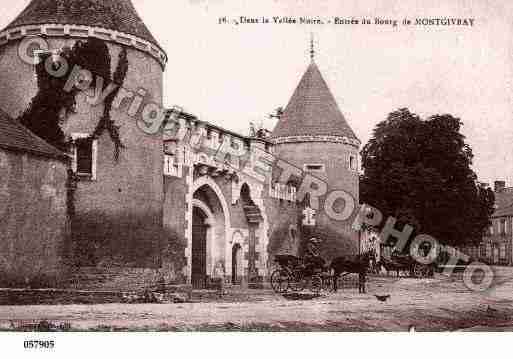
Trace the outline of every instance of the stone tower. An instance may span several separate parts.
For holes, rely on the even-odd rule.
[[[359,182],[358,177],[358,154],[360,143],[341,112],[333,96],[314,61],[312,49],[312,60],[275,128],[272,134],[272,138],[275,145],[275,155],[299,168],[305,173],[323,181],[327,184],[328,193],[335,190],[342,190],[350,194],[358,205]],[[303,227],[303,239],[314,236],[323,240],[322,249],[324,257],[333,257],[337,255],[354,254],[358,251],[358,234],[351,229],[351,221],[336,221],[327,216],[324,210],[324,201],[327,196],[321,196],[319,204],[319,208],[316,212],[316,225],[312,227]],[[332,207],[336,211],[342,210],[345,203],[341,200]]]
[[[32,0],[22,13],[0,33],[0,107],[15,119],[26,109],[39,90],[34,66],[23,59],[31,48],[25,48],[28,39],[42,39],[46,45],[38,45],[39,49],[55,52],[65,48],[72,48],[79,41],[83,42],[101,40],[106,46],[111,68],[111,82],[123,61],[125,69],[120,89],[111,105],[110,111],[105,111],[105,103],[92,104],[86,97],[91,97],[97,79],[94,73],[91,88],[77,94],[75,110],[64,119],[61,126],[70,145],[70,154],[73,158],[73,167],[78,179],[71,200],[75,206],[72,221],[73,239],[68,250],[71,265],[81,267],[110,268],[114,267],[135,268],[157,268],[160,262],[159,253],[162,246],[163,178],[163,160],[162,139],[159,133],[149,134],[141,130],[141,120],[145,109],[162,108],[163,74],[167,56],[138,15],[130,0]],[[118,157],[109,131],[104,131],[99,135],[91,137],[105,113],[109,113],[112,124],[117,127],[122,147]]]

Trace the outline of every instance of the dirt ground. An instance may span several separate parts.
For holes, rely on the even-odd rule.
[[[206,297],[199,302],[176,304],[123,304],[44,306],[0,306],[0,330],[24,330],[119,331],[342,331],[409,331],[413,325],[416,331],[452,331],[456,330],[489,331],[513,330],[513,268],[495,268],[496,279],[494,288],[482,293],[473,292],[466,288],[460,277],[456,276],[448,278],[438,274],[432,279],[423,279],[384,277],[370,277],[367,294],[358,294],[357,289],[344,289],[335,294],[325,292],[320,297],[306,300],[290,300],[266,290],[234,290],[220,298]],[[390,299],[385,302],[378,301],[374,295],[390,295]]]

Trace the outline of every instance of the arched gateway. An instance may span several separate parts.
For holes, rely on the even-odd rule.
[[[227,205],[222,192],[213,181],[200,180],[196,184],[193,194],[191,220],[192,228],[190,241],[189,245],[191,250],[189,263],[191,284],[195,288],[199,289],[207,287],[211,278],[224,278],[226,270],[226,261],[225,254],[227,250],[227,230],[229,227],[229,214]]]

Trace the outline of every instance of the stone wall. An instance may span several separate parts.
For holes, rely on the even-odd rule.
[[[37,80],[35,74],[35,67],[22,61],[18,54],[18,43],[14,42],[0,47],[0,91],[3,95],[0,98],[0,107],[13,118],[16,118],[29,106],[30,102],[37,92]]]
[[[359,205],[359,181],[358,172],[349,168],[349,156],[358,156],[358,149],[353,146],[339,143],[323,142],[309,142],[307,143],[288,143],[277,145],[275,149],[275,156],[288,162],[303,170],[304,164],[323,164],[325,168],[325,173],[312,173],[312,175],[328,183],[328,193],[335,190],[344,190],[353,197],[355,205]],[[319,209],[316,215],[316,229],[303,231],[303,237],[316,237],[324,241],[321,247],[321,255],[328,259],[338,256],[353,255],[358,252],[358,233],[352,229],[351,225],[356,214],[356,209],[351,218],[343,222],[334,220],[327,215],[324,209],[325,196],[320,198]],[[334,211],[339,212],[344,209],[345,204],[341,199],[334,203]]]
[[[267,197],[264,201],[269,222],[269,231],[268,229],[269,242],[267,247],[268,257],[268,274],[271,273],[275,265],[274,260],[274,256],[278,254],[288,254],[296,256],[299,254],[301,235],[301,220],[299,208],[296,203]]]
[[[134,117],[128,115],[128,109],[134,98],[121,102],[121,108],[111,110],[111,117],[118,129],[124,147],[117,162],[114,157],[114,144],[106,130],[98,140],[97,179],[79,181],[74,196],[75,214],[72,221],[73,246],[75,265],[98,266],[123,265],[129,267],[140,267],[155,268],[160,266],[160,251],[166,236],[162,225],[163,209],[163,162],[162,139],[160,135],[148,135],[141,131],[136,122],[141,116],[142,107]],[[37,91],[37,84],[34,66],[24,63],[17,54],[18,42],[11,42],[0,48],[0,91],[10,94],[0,99],[0,107],[15,118],[26,109]],[[133,92],[143,89],[145,94],[143,105],[150,103],[162,106],[162,67],[156,59],[143,52],[127,47],[128,71],[122,87]],[[85,93],[77,96],[76,113],[71,114],[62,125],[65,135],[80,134],[92,134],[103,113],[103,104],[93,106],[86,102]],[[107,41],[111,62],[111,75],[116,70],[122,46]],[[57,49],[74,46],[76,38],[47,38],[50,49]]]
[[[5,287],[51,287],[63,282],[66,276],[66,259],[69,254],[69,224],[67,212],[67,165],[61,161],[34,156],[24,153],[5,151],[0,148],[0,286]]]
[[[75,243],[75,257],[79,266],[91,266],[108,267],[114,265],[137,268],[159,268],[161,264],[160,253],[166,237],[162,222],[163,212],[163,155],[161,134],[149,135],[141,130],[137,122],[141,117],[141,110],[134,116],[129,116],[128,111],[133,99],[121,101],[121,107],[111,109],[111,118],[119,129],[119,134],[123,147],[117,160],[114,154],[116,148],[107,130],[98,139],[96,180],[83,179],[78,182],[75,197],[76,213],[74,217],[72,230]],[[127,48],[128,71],[122,87],[129,91],[145,90],[144,105],[151,102],[162,106],[162,68],[154,58],[131,48]],[[70,136],[74,134],[92,134],[101,118],[104,105],[91,106],[85,99],[85,94],[78,94],[77,99],[77,111],[69,116],[63,127],[65,134]],[[117,68],[122,47],[111,43],[107,43],[111,60],[111,74]],[[52,39],[52,47],[62,46],[64,42]],[[73,40],[68,40],[65,45],[70,46]]]
[[[185,269],[187,262],[185,255],[185,249],[187,242],[185,235],[187,225],[185,216],[186,208],[186,196],[188,190],[186,180],[189,168],[184,166],[184,178],[170,177],[166,176],[164,179],[164,194],[163,223],[166,236],[162,252],[162,270],[167,281],[174,281],[184,283],[186,282],[186,276]]]

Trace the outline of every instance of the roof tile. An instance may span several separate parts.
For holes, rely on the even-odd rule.
[[[6,29],[14,28],[18,26],[48,24],[67,24],[99,27],[121,32],[139,37],[152,43],[158,46],[158,43],[152,35],[139,16],[130,0],[32,0],[30,3],[16,19],[8,25]]]
[[[338,136],[358,140],[356,136],[341,112],[333,96],[321,74],[316,64],[312,61],[302,78],[284,112],[274,130],[272,136],[274,138],[294,136],[313,136],[317,135],[326,136]]]
[[[509,187],[502,190],[498,192],[494,192],[495,194],[495,210],[492,217],[496,217],[513,216],[513,188]]]
[[[52,146],[34,134],[29,130],[18,122],[9,117],[6,113],[0,110],[0,148],[4,148],[10,150],[15,150],[32,153],[43,156],[62,159],[66,159],[67,155]]]

